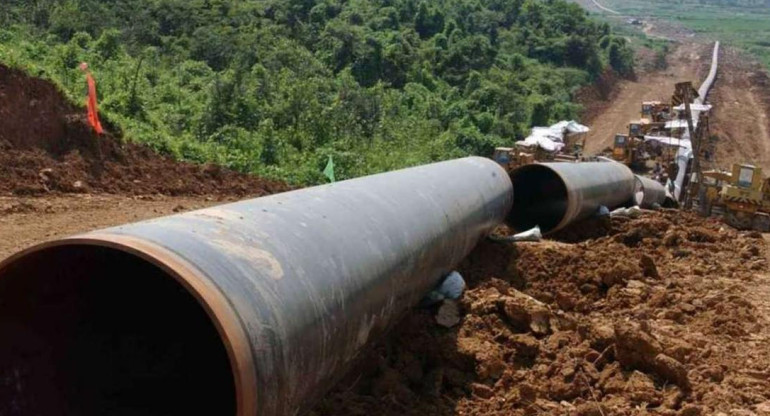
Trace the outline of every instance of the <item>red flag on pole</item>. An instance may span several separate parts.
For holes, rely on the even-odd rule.
[[[86,73],[86,78],[88,86],[87,113],[88,122],[99,135],[103,134],[103,130],[98,115],[96,83],[90,72],[88,70],[88,66],[85,62],[80,64],[80,69]]]

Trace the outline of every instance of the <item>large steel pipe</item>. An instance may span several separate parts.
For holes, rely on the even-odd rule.
[[[493,160],[466,158],[276,195],[110,229],[44,244],[11,257],[0,266],[0,415],[263,415],[295,415],[309,408],[344,371],[363,346],[380,335],[469,253],[479,239],[504,220],[512,204],[513,192],[509,176]]]
[[[589,217],[597,213],[600,206],[605,206],[611,209],[630,202],[634,194],[635,177],[631,170],[624,165],[614,162],[591,162],[587,163],[549,163],[526,165],[512,171],[511,177],[516,194],[514,205],[507,222],[517,231],[523,231],[539,225],[543,233],[549,233],[559,230],[572,223]]]
[[[634,199],[636,204],[642,208],[648,209],[662,206],[666,199],[666,191],[663,185],[652,179],[638,175],[635,175],[636,180],[635,185],[635,192]]]
[[[702,104],[706,102],[709,93],[716,79],[717,74],[718,70],[718,66],[720,42],[716,41],[714,46],[712,54],[712,61],[709,73],[704,81],[701,85],[698,91],[699,97],[694,102],[697,104]]]

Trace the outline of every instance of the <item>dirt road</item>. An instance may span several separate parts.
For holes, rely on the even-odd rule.
[[[119,196],[113,195],[70,195],[45,198],[0,197],[0,260],[22,249],[41,242],[85,232],[194,209],[201,208],[226,201],[226,199],[216,199],[212,197]]]
[[[701,79],[705,77],[702,67],[703,62],[709,63],[711,56],[708,44],[690,43],[682,43],[667,58],[669,66],[667,69],[642,73],[636,81],[626,80],[618,81],[612,96],[607,102],[592,103],[597,108],[589,108],[587,112],[591,115],[582,122],[592,128],[587,137],[586,148],[587,154],[596,154],[608,147],[612,146],[615,133],[628,133],[628,125],[630,121],[640,119],[641,102],[654,100],[669,101],[673,92],[675,83],[690,79],[696,85],[700,84]]]
[[[605,6],[600,3],[596,0],[591,0],[594,5],[598,8],[606,12],[616,15],[620,15],[620,13]]]

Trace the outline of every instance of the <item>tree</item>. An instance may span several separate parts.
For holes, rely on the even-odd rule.
[[[419,33],[422,38],[428,38],[442,31],[444,27],[444,17],[442,13],[434,8],[428,6],[426,1],[421,2],[417,13],[415,17],[415,30]]]

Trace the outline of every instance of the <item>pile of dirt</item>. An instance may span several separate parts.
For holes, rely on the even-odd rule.
[[[770,409],[770,354],[765,320],[748,297],[746,290],[768,268],[762,235],[724,229],[720,223],[675,211],[648,213],[640,219],[614,219],[604,236],[571,244],[554,241],[513,245],[484,241],[460,267],[470,286],[459,303],[461,321],[453,329],[437,325],[435,310],[424,309],[413,312],[394,330],[393,334],[366,354],[338,388],[313,410],[315,415],[524,415],[547,414],[601,415],[657,414],[661,415],[762,414]]]
[[[97,137],[85,120],[85,110],[71,106],[55,86],[47,81],[30,77],[20,71],[0,65],[0,178],[0,194],[37,195],[52,193],[94,193],[193,195],[262,195],[288,190],[285,184],[230,171],[216,166],[181,163],[159,155],[144,146],[124,142],[109,134]]]

